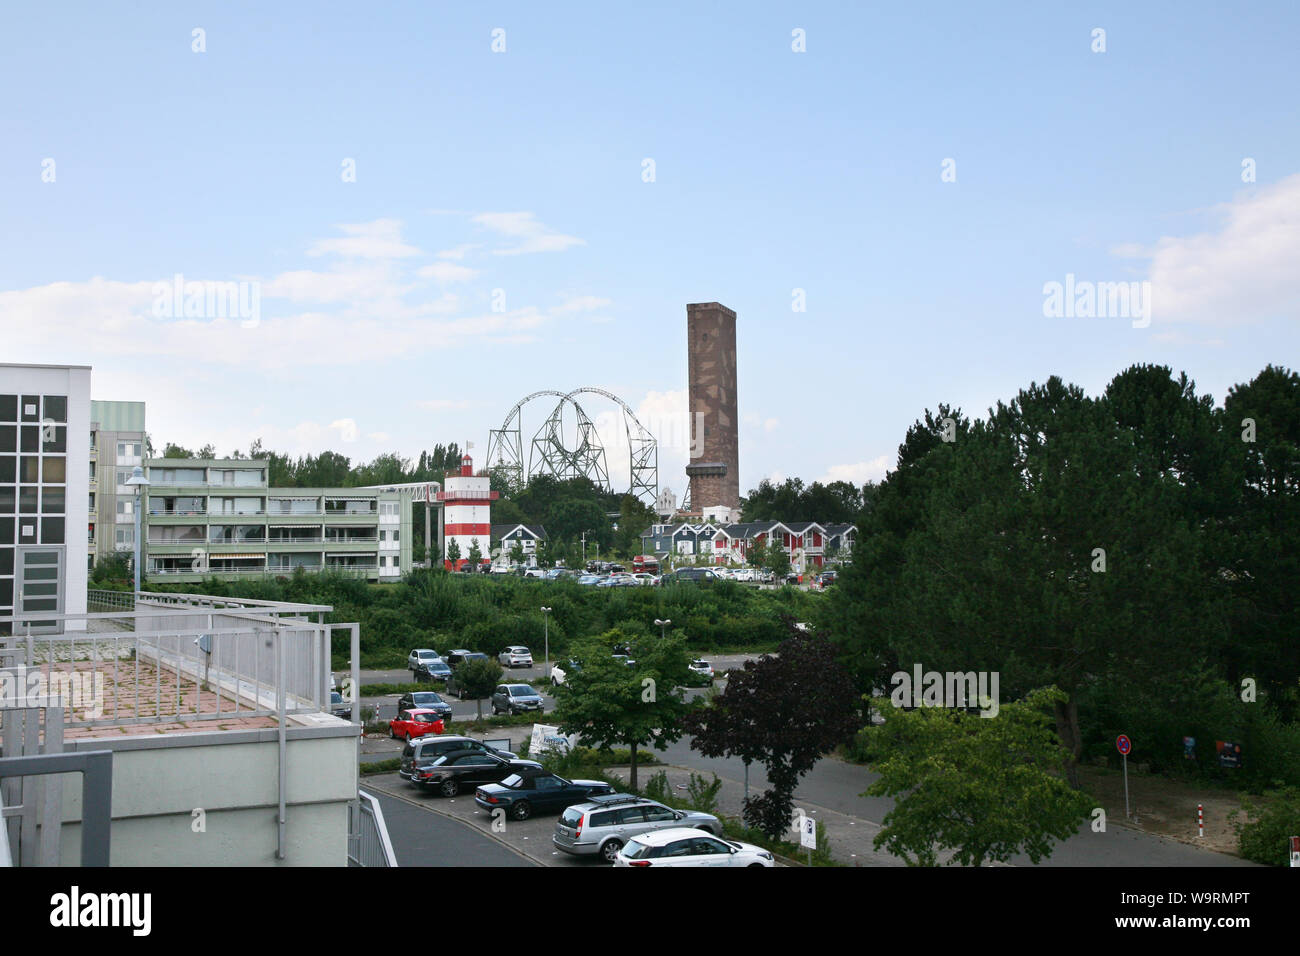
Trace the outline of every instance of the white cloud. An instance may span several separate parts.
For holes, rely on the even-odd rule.
[[[861,485],[868,481],[881,481],[894,463],[893,457],[887,455],[882,455],[876,459],[848,464],[839,464],[830,466],[827,472],[817,480],[824,484],[836,481],[846,481],[856,485]]]
[[[1300,191],[1300,173],[1215,208],[1222,222],[1218,230],[1187,237],[1163,237],[1146,250],[1127,243],[1112,250],[1115,254],[1131,258],[1149,258],[1153,323],[1192,321],[1229,325],[1276,318],[1300,318]]]
[[[482,243],[466,243],[447,250],[443,250],[436,253],[437,257],[443,259],[457,260],[458,261],[463,260],[466,254],[470,251],[482,247]]]
[[[555,252],[562,251],[572,246],[585,244],[584,240],[554,232],[536,219],[532,212],[510,212],[506,213],[483,213],[473,216],[471,221],[518,243],[508,248],[492,250],[497,255],[512,255],[542,252]]]
[[[362,300],[341,312],[309,311],[270,317],[263,303],[261,322],[245,329],[237,318],[156,320],[152,315],[153,282],[119,282],[98,277],[85,282],[63,282],[0,293],[0,315],[5,316],[5,352],[16,361],[50,362],[52,343],[63,343],[59,361],[84,361],[97,365],[150,356],[171,356],[203,364],[283,371],[287,362],[296,367],[326,365],[359,366],[477,343],[520,344],[533,341],[547,317],[534,307],[478,315],[448,316],[456,300],[447,298],[406,306],[398,300]]]
[[[421,254],[419,249],[404,242],[401,236],[401,221],[393,219],[379,219],[368,223],[352,224],[341,224],[337,227],[347,234],[346,238],[319,239],[309,247],[307,254],[313,256],[332,254],[349,258],[382,259],[403,258]]]
[[[356,421],[350,418],[344,418],[330,423],[329,429],[338,431],[340,440],[344,442],[355,442],[359,436],[359,431]]]
[[[421,277],[434,279],[439,282],[449,282],[466,281],[479,275],[479,271],[468,267],[458,265],[448,262],[438,262],[420,268],[416,273]]]

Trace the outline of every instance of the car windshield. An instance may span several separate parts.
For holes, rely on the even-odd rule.
[[[510,685],[509,692],[511,696],[537,696],[537,692],[528,685]]]
[[[423,713],[416,715],[415,719],[420,722],[432,723],[441,719],[439,715],[435,713]]]
[[[432,704],[443,703],[440,697],[434,692],[417,692],[412,694],[412,699],[415,704],[425,706]]]

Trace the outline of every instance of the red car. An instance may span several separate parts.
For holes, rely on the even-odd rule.
[[[443,734],[445,727],[442,719],[437,711],[426,708],[416,708],[401,711],[396,719],[390,721],[390,733],[392,737],[409,740],[429,734]]]

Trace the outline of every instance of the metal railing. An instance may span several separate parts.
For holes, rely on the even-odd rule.
[[[358,800],[349,804],[349,829],[347,858],[349,865],[372,867],[397,867],[398,865],[386,827],[381,807],[375,797],[364,791],[358,791]]]
[[[7,778],[52,775],[74,772],[82,773],[81,805],[81,866],[109,866],[110,858],[113,753],[109,751],[80,751],[69,753],[41,754],[0,758],[0,780]],[[57,853],[59,832],[62,826],[61,807],[53,808],[47,804],[41,823],[41,845],[48,853],[51,848]],[[0,866],[13,866],[7,836],[0,857]],[[5,806],[1,812],[15,815],[28,809],[24,806]],[[29,862],[25,856],[19,860],[20,864]],[[47,855],[43,862],[53,866]]]
[[[58,619],[63,633],[26,633],[22,617],[0,617],[0,626],[9,620],[15,636],[0,638],[0,649],[21,665],[42,670],[49,686],[56,688],[68,706],[67,727],[215,721],[301,712],[329,712],[330,643],[333,632],[356,626],[324,624],[328,606],[213,597],[200,595],[142,592],[138,606],[131,592],[88,591],[88,606],[98,611],[82,615],[40,614],[41,620]]]
[[[151,578],[176,577],[186,575],[197,577],[216,576],[222,577],[231,576],[291,576],[298,566],[269,566],[253,568],[238,568],[224,569],[208,567],[197,570],[190,568],[159,569],[149,568],[146,574]],[[376,565],[317,565],[315,566],[302,566],[308,574],[324,571],[344,574],[369,575],[376,572],[390,570]]]

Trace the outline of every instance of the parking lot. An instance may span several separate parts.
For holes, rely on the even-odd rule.
[[[555,849],[551,839],[559,814],[549,814],[522,821],[503,819],[497,825],[497,830],[493,832],[491,815],[476,806],[472,792],[452,798],[443,798],[412,786],[395,773],[365,777],[364,788],[369,791],[383,793],[475,828],[530,860],[545,866],[609,866],[601,860],[576,857]]]
[[[529,684],[543,696],[543,714],[552,712],[555,706],[543,662],[538,659],[532,668],[503,669],[501,683],[518,683]],[[408,684],[412,682],[412,673],[404,668],[383,670],[361,670],[361,683],[363,687],[369,684]],[[432,682],[420,686],[438,692],[453,708],[453,721],[474,719],[478,713],[475,701],[462,701],[445,693],[441,682]],[[376,707],[376,719],[388,720],[396,717],[396,704],[400,695],[393,694],[380,697],[362,696],[361,705]],[[723,672],[742,667],[745,660],[753,659],[754,655],[718,655],[706,657],[712,664],[717,675],[716,686],[723,686]],[[490,701],[483,700],[483,716],[491,716]],[[699,693],[699,689],[692,689],[691,693]],[[347,675],[338,674],[339,680]]]

